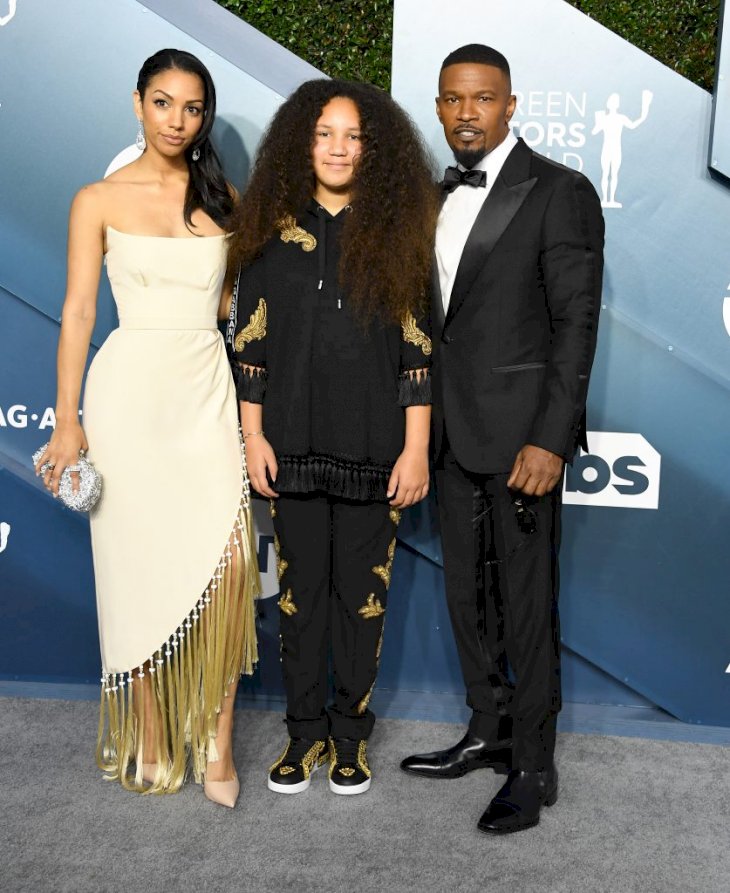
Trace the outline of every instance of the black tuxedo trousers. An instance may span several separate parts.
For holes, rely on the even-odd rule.
[[[436,481],[443,545],[447,601],[467,692],[467,703],[471,710],[470,732],[494,744],[512,738],[514,768],[533,772],[550,767],[554,752],[557,714],[561,707],[558,599],[558,553],[560,537],[560,485],[544,498],[521,497],[522,506],[516,504],[517,495],[506,488],[508,474],[482,475],[463,470],[447,443],[436,466]]]

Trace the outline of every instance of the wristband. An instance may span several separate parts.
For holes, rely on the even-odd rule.
[[[264,431],[262,429],[261,431],[257,431],[245,433],[242,436],[242,440],[243,438],[244,442],[247,437],[259,435],[263,436],[264,435]]]

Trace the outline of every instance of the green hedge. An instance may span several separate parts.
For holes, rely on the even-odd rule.
[[[220,4],[327,74],[371,82],[389,90],[392,35],[393,0],[218,0]],[[565,0],[686,77],[708,90],[712,90],[720,0]]]
[[[248,23],[330,76],[370,82],[386,89],[390,88],[393,17],[393,0],[217,0],[220,4],[243,19]]]
[[[574,6],[619,35],[684,76],[710,91],[713,87],[717,31],[719,19],[720,0],[602,0],[567,0]]]

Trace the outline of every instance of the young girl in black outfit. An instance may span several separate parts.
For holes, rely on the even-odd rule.
[[[240,265],[235,352],[240,369],[238,390],[249,474],[254,489],[271,500],[281,593],[281,654],[286,691],[289,744],[269,774],[268,788],[283,794],[307,789],[312,771],[330,760],[330,790],[344,795],[365,792],[371,784],[365,744],[375,721],[368,704],[375,682],[400,511],[424,498],[428,490],[431,344],[424,312],[438,200],[426,152],[408,117],[386,93],[370,86],[335,80],[316,80],[302,85],[279,110],[262,142],[248,188],[240,204],[230,253]],[[328,708],[328,651],[331,655],[335,689],[333,702]]]

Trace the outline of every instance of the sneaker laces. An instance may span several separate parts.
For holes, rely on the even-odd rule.
[[[358,766],[358,760],[359,740],[346,738],[333,739],[334,748],[336,755],[336,761],[338,765],[345,765]]]
[[[290,743],[283,761],[285,764],[302,763],[304,759],[309,752],[317,743],[316,739],[296,738],[290,738]]]

